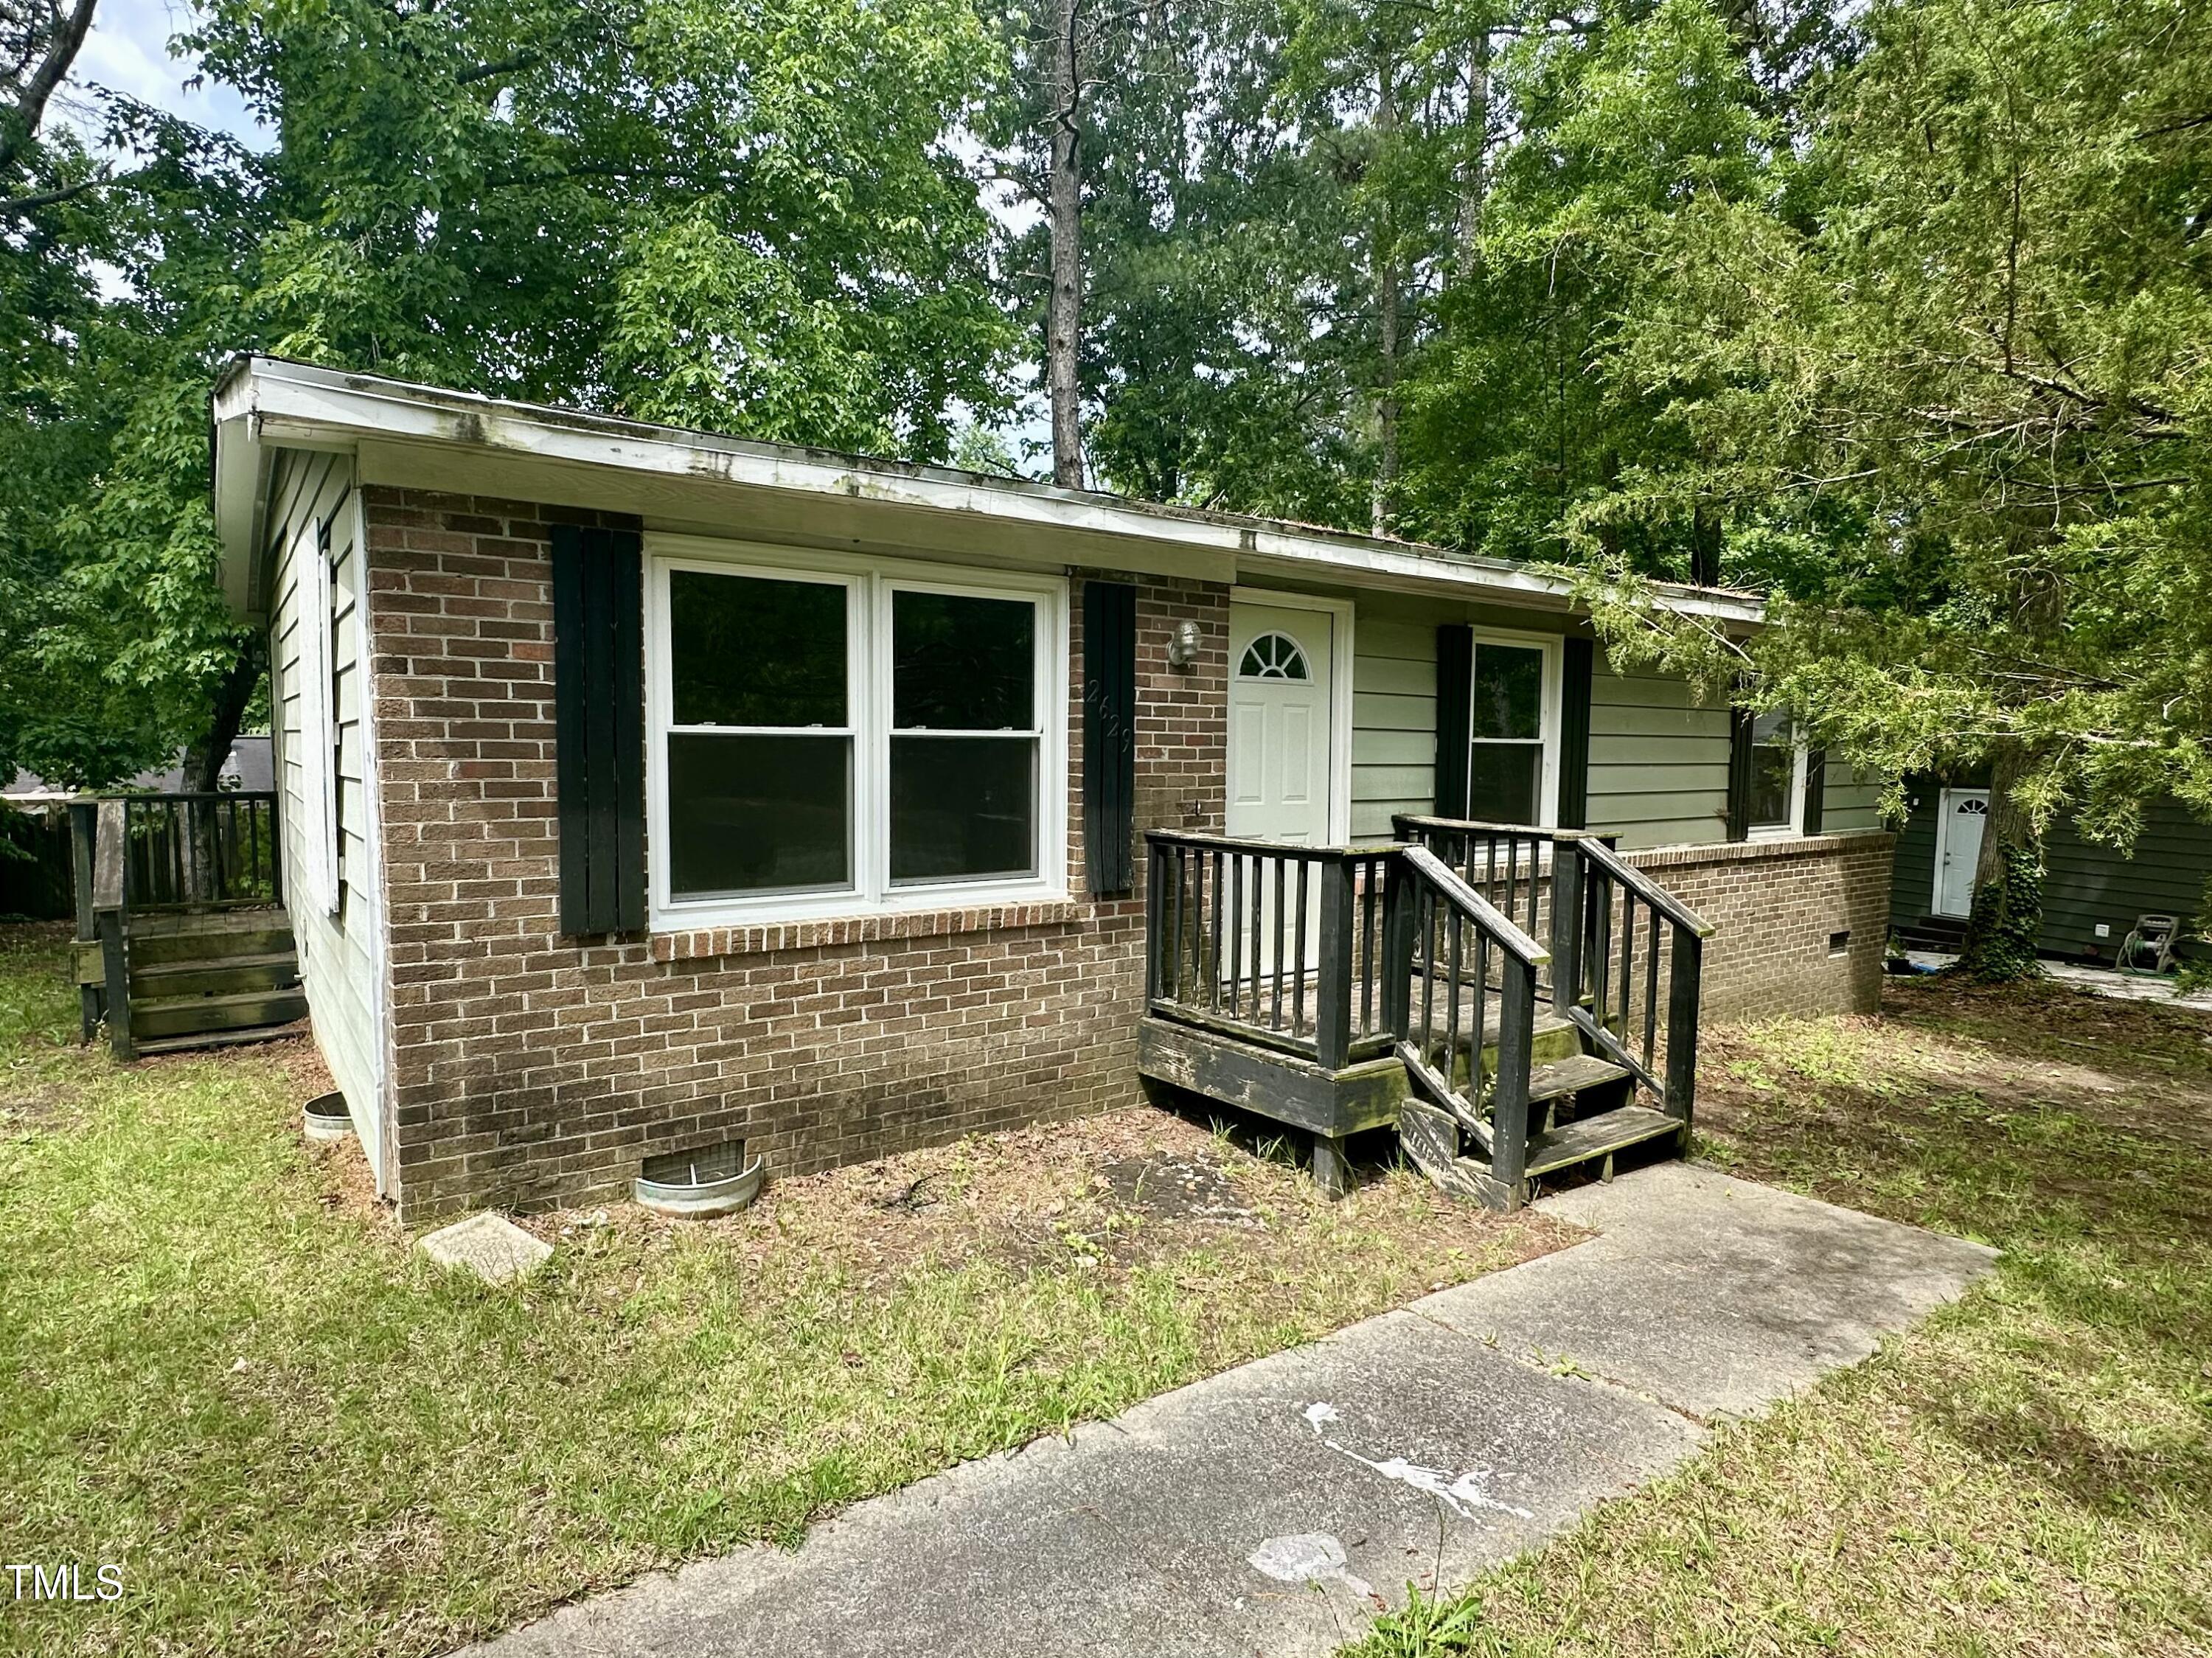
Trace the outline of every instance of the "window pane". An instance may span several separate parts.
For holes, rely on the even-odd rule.
[[[1030,601],[973,598],[901,591],[893,596],[894,669],[893,726],[902,729],[967,730],[1032,729],[1036,726],[1035,652],[1036,604]]]
[[[893,737],[890,747],[890,877],[896,882],[1033,873],[1036,870],[1036,740],[1032,738]]]
[[[1792,821],[1791,798],[1795,768],[1795,754],[1791,746],[1775,744],[1755,744],[1752,756],[1750,812],[1753,827],[1788,827]]]
[[[1540,650],[1477,643],[1474,659],[1472,734],[1477,739],[1535,739],[1541,736],[1543,654]]]
[[[847,589],[839,585],[678,570],[670,573],[670,629],[674,724],[682,725],[842,726],[847,723]]]
[[[850,738],[808,736],[674,734],[668,738],[668,811],[672,896],[678,897],[851,886]]]
[[[1536,824],[1543,751],[1540,744],[1477,743],[1472,745],[1469,767],[1471,818],[1480,821],[1528,825]]]

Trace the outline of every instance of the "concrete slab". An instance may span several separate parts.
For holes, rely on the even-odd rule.
[[[528,1274],[550,1256],[552,1248],[505,1218],[487,1210],[422,1236],[416,1248],[441,1266],[465,1267],[489,1284],[502,1284]]]
[[[1414,1310],[1522,1357],[1577,1369],[1702,1418],[1755,1416],[1831,1371],[1867,1357],[1883,1334],[1905,1327],[1963,1291],[1993,1264],[1996,1252],[1681,1163],[1664,1163],[1608,1186],[1595,1184],[1543,1200],[1546,1211],[1602,1235],[1591,1242],[1424,1299]]]
[[[480,1658],[777,1654],[796,1658],[988,1653],[991,1658],[1218,1658],[1331,1654],[1414,1583],[1452,1589],[1693,1454],[1707,1416],[1749,1412],[1865,1351],[1988,1268],[1990,1252],[1675,1164],[1547,1201],[1556,1213],[1601,1230],[1595,1240],[1139,1405],[1115,1419],[948,1471],[815,1528],[795,1554],[752,1548],[570,1608],[476,1650]]]

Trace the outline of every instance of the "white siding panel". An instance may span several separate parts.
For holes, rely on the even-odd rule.
[[[369,752],[363,620],[356,604],[361,561],[356,555],[356,515],[351,498],[349,462],[332,456],[285,452],[278,457],[271,487],[270,535],[277,553],[270,599],[271,655],[285,867],[289,876],[313,866],[305,837],[324,821],[319,802],[309,798],[308,744],[334,753],[343,899],[335,914],[305,899],[288,905],[317,1043],[348,1106],[383,1191],[389,1187],[384,1161],[382,901]],[[296,565],[296,549],[316,546],[301,530],[325,521],[331,525],[332,607],[329,617],[303,615],[312,583]],[[333,691],[305,686],[302,677],[302,629],[324,628],[338,724],[336,731],[324,722]]]

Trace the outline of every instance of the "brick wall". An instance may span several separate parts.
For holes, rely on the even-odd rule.
[[[592,517],[517,502],[378,489],[365,489],[378,772],[390,909],[391,1077],[398,1194],[410,1223],[490,1205],[529,1208],[623,1195],[645,1156],[741,1136],[784,1175],[993,1129],[1105,1108],[1135,1098],[1134,1029],[1141,1005],[1142,899],[974,907],[918,914],[710,930],[580,944],[557,938],[549,522]],[[1194,583],[1139,580],[1137,823],[1219,829],[1224,805],[1227,590]],[[1081,895],[1080,581],[1071,594],[1069,887]],[[1184,619],[1200,623],[1205,650],[1188,671],[1166,666],[1168,639]]]
[[[1893,835],[1851,834],[1644,851],[1623,854],[1719,929],[1706,948],[1701,996],[1701,1017],[1707,1021],[1847,1011],[1871,1012],[1877,1008],[1888,924]],[[1843,953],[1832,954],[1832,936],[1849,932]]]

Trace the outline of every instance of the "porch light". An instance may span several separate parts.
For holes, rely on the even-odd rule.
[[[1197,659],[1202,644],[1202,635],[1199,624],[1193,621],[1186,620],[1177,624],[1168,649],[1167,659],[1171,666],[1179,670],[1188,668]]]

